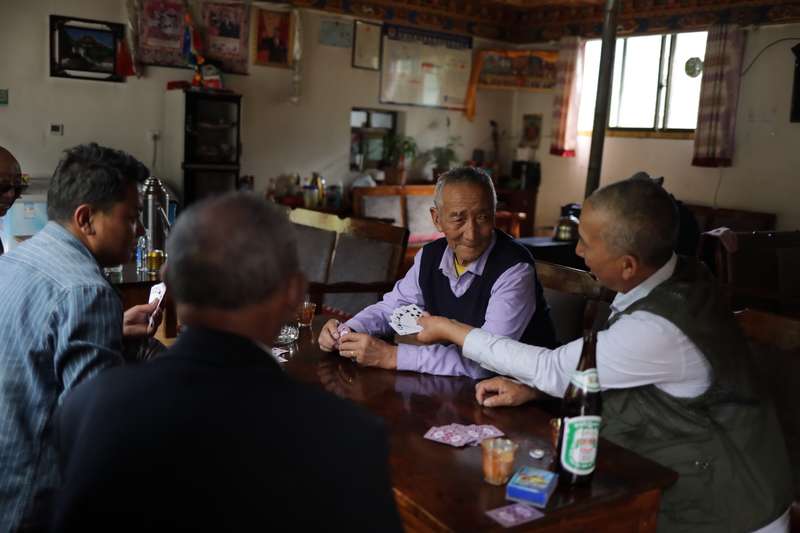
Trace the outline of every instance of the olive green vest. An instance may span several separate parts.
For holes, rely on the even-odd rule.
[[[673,276],[611,320],[641,310],[663,317],[679,328],[706,357],[712,369],[712,381],[708,390],[696,398],[676,398],[651,385],[628,389],[608,390],[603,393],[603,419],[602,436],[678,472],[679,480],[664,493],[658,518],[658,531],[717,532],[739,532],[752,531],[778,518],[788,507],[792,498],[791,474],[785,446],[774,409],[756,382],[752,356],[732,314],[716,289],[714,281],[705,266],[694,260],[680,257]]]

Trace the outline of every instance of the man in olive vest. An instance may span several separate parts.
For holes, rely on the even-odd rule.
[[[676,256],[672,251],[677,229],[677,211],[667,192],[651,180],[634,179],[618,182],[595,192],[585,203],[580,221],[577,251],[601,283],[618,293],[612,304],[610,319],[598,336],[596,352],[599,378],[603,393],[603,417],[602,436],[675,470],[680,476],[676,484],[665,492],[658,519],[659,531],[726,532],[733,531],[788,531],[788,508],[792,499],[790,472],[784,441],[772,406],[755,382],[754,364],[730,310],[720,296],[707,269],[695,260]],[[477,400],[485,406],[516,405],[537,397],[540,391],[562,397],[581,353],[582,339],[553,350],[527,345],[439,317],[423,317],[418,322],[425,328],[417,337],[424,342],[448,340],[462,346],[464,356],[495,372],[516,378],[521,384],[499,376],[477,385]]]

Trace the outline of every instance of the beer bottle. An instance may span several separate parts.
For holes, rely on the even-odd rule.
[[[593,328],[585,331],[583,339],[583,347],[578,364],[562,400],[558,446],[557,453],[560,482],[561,486],[585,485],[589,484],[595,467],[601,419],[601,402],[600,387],[596,363],[596,332]]]

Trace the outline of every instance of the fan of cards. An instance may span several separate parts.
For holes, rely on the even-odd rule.
[[[477,446],[484,439],[502,436],[505,434],[493,425],[472,425],[451,424],[444,426],[435,426],[429,429],[424,438],[456,447],[467,445]]]
[[[392,313],[389,322],[390,326],[400,335],[405,335],[414,334],[420,332],[423,328],[417,324],[417,319],[421,316],[423,311],[415,304],[398,307]]]
[[[158,310],[163,307],[164,297],[166,293],[166,285],[162,282],[152,286],[149,294],[148,303],[152,303],[155,301],[157,301],[156,309],[151,315],[149,319],[148,330],[152,329],[154,325],[154,317]]]

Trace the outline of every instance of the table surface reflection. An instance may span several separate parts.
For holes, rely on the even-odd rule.
[[[392,480],[398,506],[408,531],[498,531],[506,529],[485,516],[486,511],[508,504],[504,486],[496,487],[483,481],[480,446],[456,448],[424,439],[423,435],[430,427],[451,424],[493,424],[520,445],[515,462],[515,468],[527,465],[546,468],[553,454],[550,438],[550,415],[533,403],[515,408],[483,408],[474,399],[474,381],[468,378],[435,376],[360,367],[348,359],[320,350],[315,338],[326,317],[316,316],[312,328],[301,328],[300,338],[291,348],[285,368],[287,373],[299,381],[318,385],[335,394],[359,404],[384,419],[389,433]],[[518,530],[555,531],[654,531],[661,491],[678,478],[674,472],[609,442],[601,439],[597,470],[590,488],[566,490],[560,486],[550,499],[543,518],[520,526]],[[543,460],[534,460],[529,454],[530,449],[543,447],[549,451]]]

